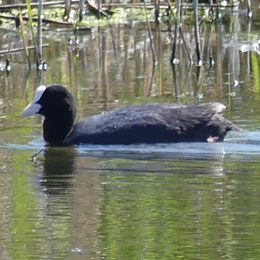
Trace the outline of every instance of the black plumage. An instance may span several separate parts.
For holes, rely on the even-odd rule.
[[[39,90],[38,96],[24,111],[22,116],[30,115],[34,113],[27,113],[29,107],[36,103],[38,108],[33,112],[41,114],[45,117],[43,125],[44,139],[51,144],[68,144],[68,145],[85,143],[96,144],[122,144],[145,143],[191,142],[205,142],[222,141],[228,131],[232,130],[239,131],[239,128],[220,114],[226,107],[220,103],[205,103],[197,105],[180,105],[169,103],[148,103],[124,107],[102,113],[79,121],[73,125],[76,114],[76,109],[74,99],[71,93],[64,87],[60,85],[50,85],[47,87],[42,86],[42,95]]]

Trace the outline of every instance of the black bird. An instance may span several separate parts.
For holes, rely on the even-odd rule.
[[[37,88],[35,94],[33,101],[24,110],[21,116],[23,117],[38,113],[45,117],[43,125],[43,136],[46,142],[52,145],[68,145],[85,143],[94,144],[122,144],[145,143],[194,142],[210,142],[223,141],[227,132],[231,130],[239,131],[242,130],[220,114],[226,107],[220,103],[207,103],[196,105],[182,105],[167,103],[148,103],[120,108],[83,119],[74,124],[76,114],[76,110],[74,98],[68,89],[61,85],[53,84],[48,86],[42,85]]]

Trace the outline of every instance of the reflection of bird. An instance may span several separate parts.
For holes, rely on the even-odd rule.
[[[230,130],[240,130],[239,128],[218,113],[224,111],[225,105],[218,103],[206,103],[198,105],[187,106],[168,103],[151,103],[129,106],[105,112],[101,114],[84,119],[73,125],[76,114],[76,109],[74,99],[71,93],[63,86],[54,84],[47,86],[42,85],[37,88],[33,101],[23,111],[22,116],[27,116],[38,113],[45,117],[43,125],[44,139],[51,144],[78,144],[82,143],[103,144],[119,144],[172,142],[215,141],[223,141],[226,133]]]
[[[45,62],[47,61],[39,61],[41,62],[37,64],[37,69],[40,70],[46,71],[48,67],[47,63]]]
[[[63,147],[49,147],[44,150],[44,155],[45,159],[44,159],[42,179],[40,184],[47,188],[44,190],[49,194],[53,194],[64,193],[72,184],[72,176],[74,169],[74,165],[75,151],[73,147],[64,149]]]
[[[10,71],[11,69],[10,60],[8,59],[5,60],[7,61],[1,61],[0,64],[0,71]]]

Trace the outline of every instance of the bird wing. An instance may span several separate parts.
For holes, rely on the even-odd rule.
[[[72,132],[69,138],[74,140],[78,139],[78,143],[82,142],[91,143],[123,143],[146,142],[155,142],[159,140],[163,142],[178,141],[185,140],[187,135],[194,135],[193,131],[204,127],[216,113],[223,111],[225,106],[219,103],[206,103],[199,105],[189,106],[166,103],[150,103],[120,108],[84,119],[76,123]]]

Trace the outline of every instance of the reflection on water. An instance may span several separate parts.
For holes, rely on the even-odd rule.
[[[44,153],[39,155],[35,162],[27,159],[34,153],[26,150],[9,149],[9,153],[15,160],[9,170],[8,178],[12,184],[9,194],[15,194],[8,207],[3,212],[6,217],[9,211],[10,220],[7,225],[11,233],[7,232],[2,241],[4,247],[10,246],[6,250],[15,259],[43,258],[50,259],[100,259],[104,258],[123,259],[145,259],[157,259],[177,257],[207,259],[217,259],[231,253],[229,249],[235,247],[240,253],[232,252],[232,259],[238,259],[242,254],[245,259],[248,255],[247,249],[260,234],[258,222],[259,214],[259,154],[252,155],[249,162],[235,157],[231,160],[224,155],[214,157],[214,151],[211,158],[202,156],[198,158],[177,156],[153,158],[133,157],[130,153],[114,157],[110,154],[106,156],[88,156],[84,148],[70,148],[46,147]]]
[[[49,70],[39,75],[34,69],[29,74],[23,55],[11,54],[12,70],[8,76],[1,71],[0,106],[0,205],[0,259],[204,259],[258,259],[260,238],[259,217],[260,170],[259,93],[259,80],[258,29],[255,16],[254,20],[247,19],[243,14],[229,12],[215,23],[201,23],[201,33],[203,64],[201,68],[191,66],[182,38],[178,43],[178,57],[181,62],[172,68],[169,63],[172,45],[172,26],[164,22],[157,27],[151,23],[156,55],[159,63],[155,68],[152,63],[151,47],[146,24],[137,23],[111,26],[95,29],[90,33],[75,35],[71,32],[61,33],[50,31],[44,32],[44,41],[51,45],[44,53]],[[68,86],[76,97],[79,118],[116,107],[145,101],[191,103],[206,101],[220,101],[229,106],[225,115],[245,130],[241,133],[229,133],[225,143],[208,144],[202,143],[117,146],[98,146],[88,145],[72,147],[46,147],[42,139],[42,120],[39,116],[23,119],[19,118],[21,111],[32,98],[35,87],[40,81],[45,84],[58,83]],[[182,30],[192,57],[194,49],[193,29],[183,22]],[[14,29],[10,31],[1,30],[0,46],[4,49],[10,39],[19,38],[19,33]],[[67,46],[67,40],[71,37],[80,44]],[[22,41],[12,41],[12,48],[21,47]],[[43,152],[37,155],[36,160],[30,158],[43,147]],[[209,63],[210,57],[214,59],[215,64]]]
[[[42,178],[40,182],[46,189],[47,193],[55,195],[60,192],[63,193],[67,191],[71,185],[71,180],[74,169],[74,160],[75,152],[73,148],[68,148],[65,150],[61,148],[57,148],[53,149],[49,148],[44,150],[44,156],[45,158],[43,168],[43,173]]]

